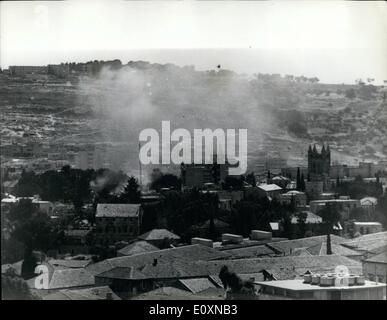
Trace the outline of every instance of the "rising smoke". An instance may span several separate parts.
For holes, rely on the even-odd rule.
[[[143,62],[133,66],[126,65],[116,71],[104,67],[96,77],[85,77],[81,79],[79,86],[81,94],[92,108],[95,115],[99,120],[99,127],[104,141],[114,144],[121,143],[128,145],[128,159],[124,159],[129,171],[138,169],[138,136],[140,131],[146,128],[153,128],[160,130],[161,120],[170,120],[172,129],[185,128],[189,130],[196,128],[224,129],[231,128],[247,128],[249,139],[253,140],[255,144],[260,141],[262,131],[270,127],[270,114],[260,98],[259,92],[252,81],[245,76],[239,75],[227,70],[209,71],[195,71],[193,67],[179,67],[172,65],[151,64]]]

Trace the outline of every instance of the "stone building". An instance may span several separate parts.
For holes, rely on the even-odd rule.
[[[138,237],[142,218],[142,209],[140,204],[98,204],[96,212],[96,236],[98,244],[109,245],[119,241],[129,241]]]

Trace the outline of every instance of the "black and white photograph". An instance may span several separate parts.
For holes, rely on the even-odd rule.
[[[263,300],[386,300],[387,264],[387,1],[314,1],[100,0],[67,0],[63,1],[0,1],[1,276],[2,300],[126,300],[127,305],[148,303],[141,311],[148,320],[157,315],[172,319],[188,316],[214,318],[241,314],[241,299],[256,307]]]

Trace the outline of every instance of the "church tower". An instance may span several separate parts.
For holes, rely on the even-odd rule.
[[[310,177],[310,181],[315,182],[324,182],[324,190],[328,190],[330,183],[330,176],[331,156],[331,152],[328,144],[325,148],[325,145],[322,146],[321,153],[317,149],[315,144],[313,147],[309,146],[308,153],[308,176]]]

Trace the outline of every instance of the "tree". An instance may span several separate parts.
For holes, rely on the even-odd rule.
[[[241,190],[243,187],[243,180],[241,176],[227,176],[222,186],[224,190]]]
[[[255,172],[252,172],[246,175],[246,182],[255,187],[256,185],[256,179],[254,173]]]
[[[245,281],[241,279],[238,275],[233,272],[230,272],[227,266],[224,265],[221,269],[219,273],[219,277],[225,289],[230,288],[232,293],[238,293],[254,295],[255,293],[254,284],[250,281]]]
[[[34,250],[39,250],[46,251],[57,246],[58,234],[49,216],[39,211],[38,207],[34,206],[31,200],[27,199],[22,199],[14,206],[13,206],[8,214],[9,220],[12,225],[12,229],[9,241],[16,241],[22,243],[24,250],[24,256],[26,271],[28,275],[34,266],[34,263],[32,255]]]
[[[40,193],[40,187],[38,183],[38,179],[34,172],[33,171],[29,172],[27,172],[23,169],[21,176],[16,187],[16,195],[22,197],[30,197]]]
[[[139,203],[141,194],[139,189],[139,185],[137,180],[135,177],[131,176],[128,180],[127,184],[122,194],[121,193],[121,198],[124,202],[129,203]]]
[[[209,237],[214,241],[216,241],[218,236],[218,233],[215,226],[214,219],[214,215],[212,210],[211,212],[209,228]]]
[[[323,222],[324,222],[326,227],[327,241],[327,253],[328,255],[332,254],[331,241],[330,234],[333,233],[334,227],[340,220],[340,215],[335,205],[327,203],[324,208],[319,211],[319,214],[322,218]]]
[[[300,171],[300,167],[298,167],[297,170],[297,178],[296,182],[297,190],[301,190],[301,180]]]
[[[293,229],[293,225],[291,221],[292,217],[292,213],[290,212],[284,212],[282,220],[283,228],[283,234],[285,238],[291,239],[294,237],[293,234],[294,230]]]
[[[301,174],[300,183],[300,187],[301,185],[300,191],[304,192],[306,189],[305,181],[303,173]]]
[[[268,212],[263,211],[260,206],[256,203],[252,201],[248,201],[244,200],[237,203],[233,208],[234,212],[234,221],[235,231],[239,234],[244,236],[248,236],[251,230],[260,227],[259,229],[267,229],[270,220]]]

